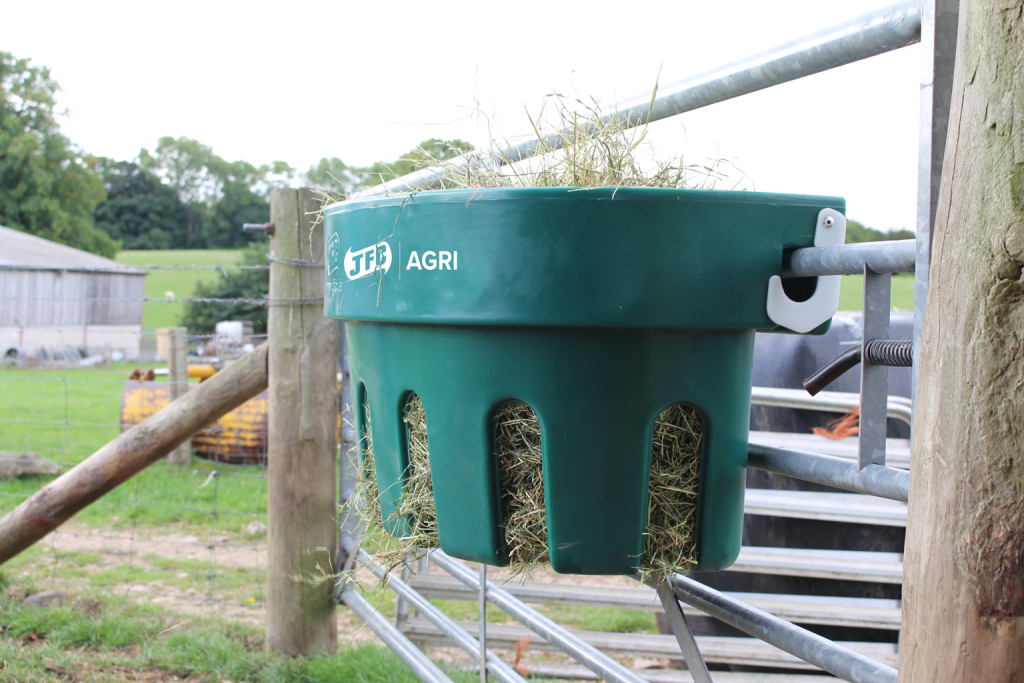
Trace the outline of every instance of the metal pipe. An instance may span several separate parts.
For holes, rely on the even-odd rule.
[[[854,463],[838,458],[795,451],[757,444],[748,444],[748,466],[853,492],[863,493],[908,503],[909,495],[909,472],[878,465],[868,465],[859,469]]]
[[[669,582],[677,598],[734,627],[847,681],[854,683],[897,683],[897,670],[804,629],[729,597],[691,579],[675,574],[669,577]]]
[[[667,583],[656,585],[656,590],[686,663],[687,668],[692,676],[694,683],[713,683],[705,662],[681,607]]]
[[[841,376],[861,362],[862,345],[858,344],[844,352],[811,375],[803,381],[804,389],[813,397]]]
[[[847,392],[834,392],[822,391],[816,395],[810,397],[804,390],[769,387],[752,387],[751,404],[778,407],[845,413],[860,405],[860,394]],[[912,413],[910,400],[899,396],[887,396],[887,417],[898,419],[910,425],[912,421]]]
[[[412,587],[397,577],[391,572],[387,572],[364,551],[359,550],[359,561],[397,594],[401,596],[424,617],[433,623],[445,635],[479,662],[481,650],[479,641],[462,628],[458,624]],[[492,652],[484,649],[488,665],[488,672],[503,683],[527,683],[524,679],[509,665]]]
[[[783,265],[782,277],[798,277],[863,274],[865,266],[875,273],[896,273],[913,272],[915,268],[915,239],[874,242],[827,247],[812,247],[797,249],[790,253],[787,260]]]
[[[921,337],[927,302],[933,230],[940,186],[952,99],[960,0],[922,0],[921,32],[922,64],[920,83],[920,100],[916,236],[917,244],[914,309],[914,360],[911,379],[912,383],[911,396],[916,397]]]
[[[631,98],[604,120],[618,119],[631,128],[653,122],[908,46],[919,42],[921,33],[921,7],[917,0],[904,0],[738,61]],[[545,137],[543,142],[535,138],[509,142],[489,161],[499,166],[514,163],[533,156],[546,149],[559,148],[572,138],[574,130],[568,129]],[[366,197],[408,191],[415,188],[437,187],[446,167],[431,166],[356,193],[353,197]],[[467,167],[488,163],[478,155],[473,153],[451,160],[449,168],[463,170]]]
[[[355,590],[347,590],[340,594],[341,600],[353,610],[371,629],[410,669],[423,683],[452,683],[451,679],[432,661],[399,631]]]
[[[488,581],[486,595],[491,602],[543,638],[610,683],[645,683],[644,679],[582,640],[570,632]],[[480,582],[471,570],[458,561],[439,550],[432,550],[431,560],[473,590],[479,590]]]
[[[859,466],[876,465],[885,466],[886,436],[887,429],[888,367],[865,362],[861,364],[861,393],[858,436],[859,456]],[[890,329],[891,273],[877,273],[864,266],[862,332],[863,344],[888,340]]]
[[[487,635],[486,632],[486,595],[487,571],[486,566],[482,561],[479,565],[479,581],[478,602],[479,614],[478,618],[479,634],[479,642],[480,654],[479,658],[480,666],[480,679],[481,683],[487,683],[487,676],[488,670],[486,652]]]

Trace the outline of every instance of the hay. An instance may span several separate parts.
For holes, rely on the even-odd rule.
[[[683,157],[659,158],[646,142],[648,126],[631,126],[612,111],[606,111],[596,99],[585,100],[556,93],[547,97],[536,119],[530,119],[532,144],[539,152],[531,158],[515,162],[508,155],[508,143],[492,141],[488,150],[475,151],[437,162],[429,157],[429,150],[422,150],[422,167],[431,164],[440,169],[439,186],[426,185],[411,188],[413,192],[447,189],[480,189],[504,187],[551,187],[584,188],[656,187],[664,188],[714,189],[732,180],[731,190],[745,187],[750,181],[730,160],[716,159],[700,164],[686,164]]]
[[[407,426],[407,443],[410,462],[405,474],[405,493],[398,499],[394,510],[388,517],[389,523],[404,520],[406,534],[399,537],[383,534],[381,544],[374,556],[376,561],[390,570],[401,563],[418,549],[439,548],[435,505],[429,463],[426,417],[422,402],[417,395],[412,394],[407,401],[403,419]],[[363,461],[358,470],[356,493],[364,503],[359,515],[369,525],[382,526],[381,498],[375,475],[369,406],[364,404],[366,421],[360,435]]]
[[[440,187],[413,188],[415,192],[437,189],[482,189],[498,187],[565,187],[569,188],[646,187],[715,189],[736,169],[722,159],[699,165],[684,165],[682,157],[659,161],[644,145],[648,127],[632,127],[603,110],[597,101],[553,95],[546,101],[553,104],[553,116],[545,117],[544,110],[530,122],[540,154],[530,159],[509,164],[503,147],[493,142],[489,151],[475,152],[441,162]],[[695,525],[702,428],[700,418],[693,409],[678,405],[666,409],[657,419],[652,440],[648,517],[641,559],[637,563],[643,574],[685,573],[696,564]],[[541,450],[541,429],[535,413],[524,403],[509,403],[495,417],[495,440],[505,541],[513,574],[528,573],[549,561]],[[391,538],[375,557],[386,566],[395,566],[420,549],[438,547],[437,525],[430,476],[425,414],[418,397],[412,395],[406,409],[410,460],[405,494],[395,510],[393,520],[406,519],[410,532],[401,538]],[[362,516],[372,523],[380,524],[381,512],[373,474],[373,452],[369,434],[364,434],[364,458],[359,486],[365,506]],[[740,171],[732,190],[747,179]]]
[[[547,525],[544,492],[540,425],[535,413],[527,404],[511,403],[503,407],[495,417],[495,444],[498,458],[499,480],[505,541],[513,573],[529,573],[535,568],[548,562]]]
[[[643,553],[639,568],[645,573],[687,572],[696,562],[694,538],[702,428],[695,410],[678,404],[663,411],[655,424],[652,441],[648,517]],[[542,465],[540,422],[530,407],[521,403],[509,403],[495,417],[495,443],[498,460],[503,526],[512,575],[527,574],[549,562]],[[425,413],[418,397],[413,395],[405,409],[410,459],[405,493],[388,520],[405,519],[409,533],[400,537],[387,536],[374,557],[381,564],[391,569],[421,549],[438,547],[437,523],[430,475]],[[357,491],[365,503],[361,513],[369,524],[381,525],[381,510],[374,476],[372,439],[365,429],[362,435],[364,456]]]

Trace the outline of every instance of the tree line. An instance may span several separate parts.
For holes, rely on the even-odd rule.
[[[239,248],[264,238],[242,230],[242,224],[269,221],[269,192],[276,187],[306,185],[341,194],[356,188],[374,185],[423,165],[469,151],[473,146],[460,140],[428,140],[396,161],[375,163],[365,167],[349,166],[337,157],[323,159],[302,172],[282,160],[258,166],[242,160],[229,161],[216,154],[211,147],[189,137],[161,137],[152,149],[143,148],[133,160],[117,160],[87,153],[61,133],[59,121],[66,113],[58,107],[56,96],[60,88],[48,69],[0,50],[0,224],[111,258],[120,250]]]

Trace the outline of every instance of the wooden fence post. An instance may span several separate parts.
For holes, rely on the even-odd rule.
[[[279,189],[271,192],[271,214],[274,232],[271,242],[270,303],[268,318],[269,361],[268,488],[268,557],[266,646],[268,651],[295,656],[333,653],[338,645],[333,573],[337,546],[337,365],[338,323],[323,316],[324,274],[322,266],[324,252],[322,225],[312,229],[320,203],[310,190]]]
[[[167,330],[169,341],[168,370],[168,379],[170,395],[170,400],[174,401],[188,392],[188,377],[187,362],[188,342],[187,338],[188,330],[184,327],[174,327]],[[182,444],[169,454],[167,460],[173,464],[189,464],[191,460],[191,438]]]

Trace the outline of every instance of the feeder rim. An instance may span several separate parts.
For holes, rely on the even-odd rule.
[[[571,198],[581,202],[587,199],[598,201],[675,201],[780,205],[845,207],[845,199],[840,196],[723,190],[642,187],[513,187],[453,189],[406,192],[370,197],[346,199],[323,207],[324,216],[352,210],[422,203],[447,203],[462,202],[468,206],[470,202],[520,199],[565,201]]]

